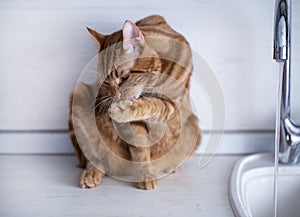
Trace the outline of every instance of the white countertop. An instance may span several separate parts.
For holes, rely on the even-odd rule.
[[[91,189],[82,189],[78,187],[78,176],[81,170],[75,167],[77,162],[75,156],[69,155],[0,155],[0,216],[10,217],[15,216],[37,216],[50,217],[54,216],[63,217],[67,216],[100,217],[128,216],[133,217],[153,217],[176,216],[187,217],[191,216],[212,217],[226,217],[233,216],[228,196],[228,182],[230,173],[234,163],[242,156],[218,155],[204,168],[198,168],[199,156],[192,157],[180,170],[159,181],[158,187],[154,190],[146,191],[134,188],[131,184],[115,180],[110,177],[105,177],[97,188]]]

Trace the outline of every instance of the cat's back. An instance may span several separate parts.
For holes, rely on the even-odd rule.
[[[153,36],[171,38],[178,41],[188,44],[187,40],[184,37],[184,36],[179,33],[172,28],[167,22],[164,17],[163,17],[159,15],[153,15],[146,17],[136,22],[136,24],[142,32],[143,32],[144,36]]]

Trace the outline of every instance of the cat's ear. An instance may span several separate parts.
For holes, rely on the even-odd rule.
[[[105,37],[106,36],[102,34],[97,32],[94,30],[88,27],[86,27],[88,31],[94,39],[95,39],[98,44],[99,48],[100,48],[103,43]]]
[[[127,56],[134,59],[126,61],[125,62],[121,64],[117,67],[117,71],[122,75],[125,76],[129,73],[131,69],[135,64],[136,60],[133,58],[136,58],[142,53],[145,42],[144,36],[140,30],[135,24],[130,21],[126,21],[123,26],[122,30],[123,42],[123,49],[125,53],[125,56],[129,55]]]
[[[123,27],[122,31],[123,39],[123,48],[126,53],[129,53],[140,52],[142,47],[144,46],[145,40],[143,35],[139,28],[133,23],[132,22],[127,20],[124,24]]]

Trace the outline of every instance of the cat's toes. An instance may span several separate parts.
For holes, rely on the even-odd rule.
[[[136,187],[140,189],[146,190],[150,190],[153,189],[157,186],[157,180],[151,180],[153,181],[149,181],[139,182],[135,183]]]
[[[102,174],[102,173],[96,170],[84,170],[80,175],[79,179],[79,183],[81,188],[91,188],[95,187],[100,184],[103,175]]]

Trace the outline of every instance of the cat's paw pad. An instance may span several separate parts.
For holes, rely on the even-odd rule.
[[[127,100],[121,100],[123,101],[113,103],[110,107],[109,110],[109,114],[112,119],[118,122],[123,123],[121,122],[126,122],[130,121],[130,110],[132,102],[133,101]]]
[[[157,185],[157,180],[152,180],[152,181],[136,182],[135,185],[137,188],[145,190],[149,190],[154,189]]]
[[[79,183],[81,188],[92,188],[98,186],[100,184],[102,177],[102,173],[99,171],[95,169],[91,170],[84,170],[80,175],[79,179]]]

